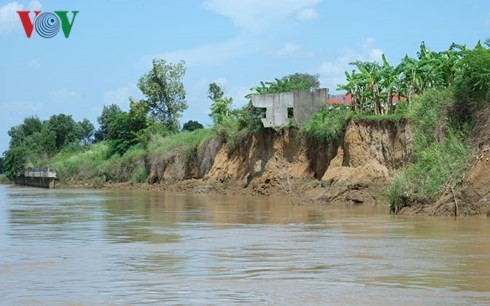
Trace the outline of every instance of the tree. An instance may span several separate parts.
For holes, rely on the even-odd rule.
[[[226,98],[222,97],[217,99],[212,103],[211,108],[211,114],[209,114],[215,124],[219,124],[223,122],[226,118],[230,116],[231,112],[231,105],[233,101],[234,100],[230,97],[231,98]]]
[[[195,131],[193,130],[203,129],[204,127],[202,124],[197,121],[190,120],[184,124],[182,130],[185,131]]]
[[[112,153],[124,154],[130,147],[138,143],[139,136],[139,132],[143,130],[147,127],[147,119],[148,107],[145,101],[136,102],[130,99],[130,112],[122,112],[118,114],[111,120],[109,122],[107,139],[111,141],[111,149]]]
[[[55,147],[57,151],[70,144],[80,143],[82,139],[82,130],[79,124],[73,119],[71,115],[59,114],[51,116],[47,123],[47,127],[49,131],[53,131],[55,134]]]
[[[250,98],[254,94],[271,94],[276,93],[289,92],[293,91],[300,90],[310,89],[312,84],[309,83],[301,79],[295,78],[290,78],[288,75],[279,79],[276,78],[273,82],[260,82],[260,86],[252,87],[251,90],[256,92],[250,94],[245,97]]]
[[[5,174],[10,180],[14,180],[18,173],[24,170],[24,167],[26,163],[25,150],[21,145],[17,147],[10,147],[8,151],[5,153],[5,157],[4,166]]]
[[[230,116],[231,112],[231,106],[233,99],[224,97],[224,93],[222,89],[215,83],[211,83],[209,86],[209,94],[208,96],[213,102],[211,106],[211,112],[209,115],[213,120],[214,124],[218,124],[222,123],[224,119]]]
[[[152,69],[139,79],[138,86],[144,96],[152,116],[157,119],[168,129],[172,131],[177,131],[179,126],[178,121],[182,111],[188,108],[185,98],[186,94],[182,80],[186,71],[184,60],[176,64],[168,63],[162,59],[154,59]]]
[[[2,157],[0,157],[0,174],[3,174],[4,172],[4,158]]]
[[[224,95],[224,93],[220,86],[214,82],[209,84],[208,94],[208,98],[212,100],[212,101],[216,101],[218,99],[223,97]]]
[[[95,134],[95,139],[96,141],[100,141],[106,139],[107,139],[108,131],[110,125],[112,120],[119,114],[123,112],[119,106],[115,104],[110,104],[112,105],[104,106],[101,114],[98,118],[97,116],[97,121],[100,126],[100,127]]]
[[[11,137],[10,142],[10,146],[17,146],[24,142],[26,138],[35,133],[40,132],[43,128],[43,123],[37,116],[31,116],[33,117],[28,117],[24,119],[23,123],[17,126],[13,127],[8,131],[8,135]]]
[[[95,130],[94,126],[88,119],[84,118],[83,120],[78,123],[80,127],[81,133],[81,139],[85,145],[89,144],[93,141],[94,131]]]
[[[319,78],[319,74],[311,75],[313,74],[303,73],[296,73],[289,75],[285,76],[280,80],[284,80],[289,79],[292,83],[299,84],[304,84],[305,87],[308,86],[308,88],[319,88],[320,86]]]
[[[457,95],[460,100],[465,100],[470,102],[487,100],[490,95],[490,49],[487,49],[479,44],[472,50],[464,51],[464,55],[459,66],[459,70],[455,82]],[[486,45],[490,47],[490,40],[486,40]]]

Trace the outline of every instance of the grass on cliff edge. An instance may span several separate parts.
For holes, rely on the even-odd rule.
[[[353,112],[348,106],[340,105],[333,108],[329,107],[324,108],[322,111],[314,113],[302,128],[302,132],[326,143],[329,143],[341,136],[353,116]]]
[[[150,159],[159,155],[175,151],[179,151],[187,157],[192,158],[190,155],[196,147],[202,144],[216,135],[215,131],[212,129],[199,129],[191,132],[187,131],[175,134],[169,136],[163,137],[159,135],[152,135],[150,141],[148,145],[148,152]]]
[[[168,153],[178,151],[188,158],[193,158],[192,153],[194,149],[216,135],[212,129],[202,129],[191,132],[184,132],[171,135],[165,137],[158,135],[152,135],[151,140],[146,148],[140,144],[130,148],[123,155],[115,154],[109,157],[110,145],[106,140],[74,151],[72,150],[62,151],[47,162],[51,168],[56,171],[61,182],[68,183],[87,183],[94,187],[100,187],[107,182],[124,182],[141,183],[146,182],[151,167],[152,159]]]
[[[403,207],[418,203],[428,203],[436,201],[443,193],[456,189],[462,185],[465,173],[469,168],[468,158],[470,151],[470,144],[468,140],[469,127],[461,122],[455,121],[449,116],[457,103],[452,89],[436,91],[432,90],[413,100],[412,107],[408,115],[414,128],[414,146],[413,151],[414,163],[410,165],[395,177],[386,194],[390,203],[389,209],[390,213],[397,214]]]

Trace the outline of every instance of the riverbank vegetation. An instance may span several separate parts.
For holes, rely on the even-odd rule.
[[[441,75],[435,74],[436,78],[431,84],[438,80],[442,81],[438,87],[425,89],[419,96],[415,96],[411,105],[406,112],[414,128],[414,134],[413,163],[409,166],[395,178],[387,193],[390,201],[390,213],[397,213],[402,207],[422,203],[428,203],[436,201],[443,193],[455,193],[463,184],[466,173],[472,163],[471,148],[472,150],[471,134],[474,130],[478,114],[487,112],[490,100],[490,42],[488,39],[483,47],[479,42],[473,50],[463,48],[456,58],[450,58],[451,65],[442,66],[445,74]],[[425,71],[432,72],[427,63]],[[432,62],[438,65],[438,60]]]
[[[0,184],[9,184],[13,182],[7,178],[5,174],[0,174]]]
[[[488,102],[490,83],[490,40],[471,49],[454,43],[445,51],[433,52],[422,42],[416,58],[405,56],[398,65],[392,66],[384,54],[381,62],[352,62],[354,69],[346,74],[346,83],[337,87],[351,97],[352,104],[328,105],[320,112],[316,113],[300,130],[305,135],[329,143],[340,139],[350,120],[370,120],[409,121],[414,128],[414,144],[411,164],[394,178],[392,185],[386,192],[390,203],[390,213],[396,213],[404,206],[434,201],[444,192],[453,192],[461,186],[470,163],[471,142],[470,135],[476,121],[476,115]],[[209,115],[213,122],[211,127],[204,128],[199,122],[190,120],[180,129],[178,118],[187,107],[186,93],[182,80],[186,70],[184,61],[174,64],[154,59],[152,69],[140,78],[138,84],[144,98],[138,101],[129,98],[129,111],[124,111],[116,105],[105,105],[98,119],[99,129],[85,119],[77,123],[70,115],[60,114],[43,121],[36,117],[29,117],[9,131],[10,147],[4,156],[5,176],[11,179],[22,169],[32,166],[48,166],[57,171],[60,181],[68,183],[84,183],[98,188],[108,182],[124,182],[141,183],[147,181],[154,160],[175,153],[191,161],[210,139],[218,137],[233,150],[247,134],[265,132],[260,120],[265,110],[254,108],[250,102],[241,108],[233,108],[233,100],[215,83],[209,84],[208,98],[212,101]],[[271,82],[261,82],[247,95],[278,93],[319,87],[318,75],[297,73],[278,78]],[[296,128],[293,121],[287,128]]]

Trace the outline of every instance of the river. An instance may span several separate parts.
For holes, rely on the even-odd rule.
[[[490,217],[459,218],[430,218],[390,216],[381,208],[353,208],[292,206],[287,199],[269,199],[148,192],[81,190],[49,190],[0,185],[0,305],[139,305],[143,304],[216,305],[244,304],[307,305],[490,305]]]

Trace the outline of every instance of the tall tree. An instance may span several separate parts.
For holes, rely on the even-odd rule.
[[[186,70],[184,60],[176,64],[168,63],[162,59],[154,59],[152,69],[147,73],[141,77],[138,83],[139,88],[145,96],[145,100],[153,117],[157,119],[169,130],[174,131],[178,131],[178,118],[181,117],[181,112],[188,108],[185,98],[186,94],[182,80]]]
[[[215,124],[219,124],[223,122],[226,118],[230,116],[231,112],[231,105],[233,101],[234,100],[230,97],[228,98],[224,97],[220,97],[222,98],[218,98],[212,103],[211,108],[211,114],[209,114]]]
[[[73,119],[71,115],[61,114],[56,115],[52,115],[48,121],[47,126],[48,130],[55,133],[55,141],[56,149],[60,150],[67,145],[75,143],[79,143],[82,139],[82,131],[80,125]]]
[[[112,120],[119,114],[123,112],[119,106],[115,104],[110,104],[112,105],[106,105],[104,106],[100,116],[98,118],[97,116],[97,121],[100,127],[98,131],[95,133],[95,139],[96,141],[100,141],[106,139],[107,139],[109,127],[111,123]]]
[[[319,74],[298,73],[295,73],[282,77],[281,80],[285,80],[287,79],[296,84],[304,84],[305,87],[312,88],[319,88],[320,86],[319,78]]]
[[[224,95],[224,93],[220,86],[214,82],[209,84],[208,94],[208,98],[212,100],[212,101],[216,101],[218,99],[223,97]]]
[[[92,143],[95,129],[93,124],[86,118],[83,119],[83,120],[78,123],[80,127],[81,133],[81,139],[85,145]]]
[[[23,123],[19,125],[13,127],[8,131],[8,135],[11,137],[10,142],[10,146],[15,146],[19,145],[28,137],[36,132],[40,132],[43,128],[43,122],[39,118],[35,116],[31,116],[24,119]]]
[[[111,120],[109,122],[107,139],[111,141],[111,149],[112,153],[124,154],[129,148],[139,142],[138,138],[139,134],[138,133],[146,128],[148,122],[147,118],[148,108],[146,102],[142,101],[137,102],[130,99],[130,112],[122,112],[118,114]]]

